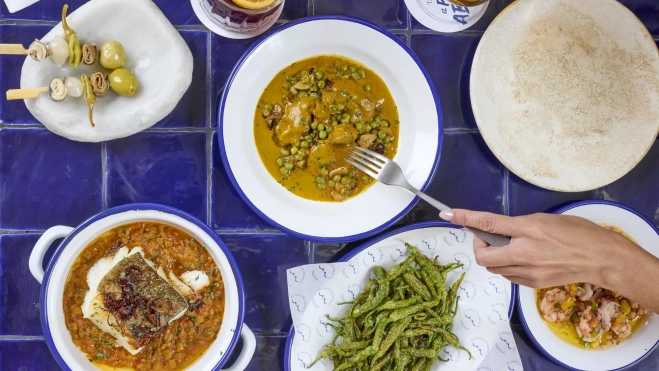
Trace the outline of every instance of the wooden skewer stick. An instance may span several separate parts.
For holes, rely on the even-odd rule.
[[[26,49],[20,44],[0,44],[0,54],[24,55],[26,54]]]
[[[31,99],[37,98],[40,93],[46,92],[50,91],[48,87],[40,87],[38,88],[14,89],[7,90],[6,95],[7,100]]]

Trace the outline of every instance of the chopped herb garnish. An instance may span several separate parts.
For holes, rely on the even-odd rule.
[[[97,352],[96,355],[97,357],[101,358],[105,358],[105,354],[101,352]]]
[[[214,292],[211,292],[210,295],[211,299],[213,299],[214,301],[215,297]]]
[[[206,331],[204,335],[206,337],[210,336],[212,333],[212,332],[210,329]]]
[[[217,283],[216,281],[213,285],[216,287],[220,286],[219,285],[218,281]]]
[[[198,276],[196,276],[195,280],[196,282],[199,278],[199,274]]]

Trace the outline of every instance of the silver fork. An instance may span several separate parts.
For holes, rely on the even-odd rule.
[[[404,176],[402,171],[398,164],[382,155],[362,147],[355,146],[346,160],[349,163],[380,182],[389,185],[394,185],[406,188],[436,208],[441,211],[450,210],[448,206],[438,201],[422,192],[410,185]],[[507,246],[510,242],[510,238],[504,236],[483,231],[475,228],[465,227],[468,230],[491,245],[496,247]]]

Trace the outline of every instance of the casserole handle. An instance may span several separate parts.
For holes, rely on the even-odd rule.
[[[74,228],[66,226],[55,226],[48,229],[39,239],[34,246],[29,258],[29,268],[31,273],[38,282],[41,283],[44,275],[44,269],[42,268],[44,256],[47,250],[55,240],[66,237]]]
[[[233,365],[229,368],[223,369],[223,371],[243,371],[247,366],[251,360],[254,354],[256,347],[256,340],[254,335],[250,328],[245,324],[243,324],[241,332],[241,337],[243,341],[243,345],[241,353],[236,360]]]

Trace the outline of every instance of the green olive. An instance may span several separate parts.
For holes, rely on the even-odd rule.
[[[110,85],[111,89],[116,93],[123,96],[133,96],[138,88],[138,80],[128,69],[120,68],[115,70],[111,73],[109,77]]]
[[[103,67],[110,69],[115,69],[119,68],[123,66],[125,61],[125,51],[121,43],[114,41],[106,41],[102,46],[100,50],[100,62]]]

